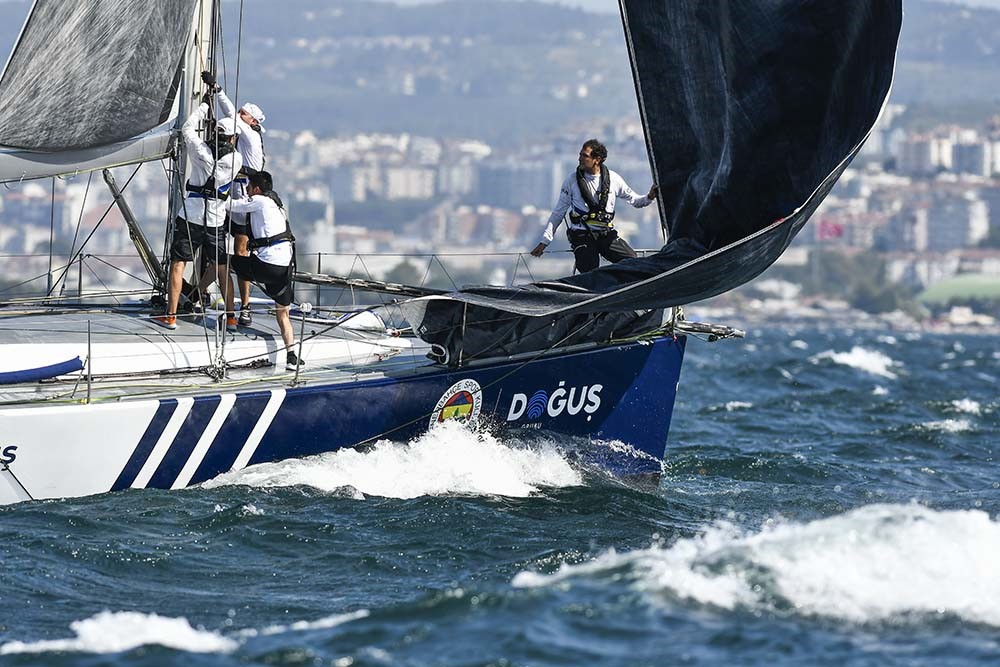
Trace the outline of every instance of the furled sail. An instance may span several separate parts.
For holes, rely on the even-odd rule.
[[[466,358],[531,350],[630,331],[648,322],[649,310],[690,303],[724,293],[758,276],[780,256],[859,150],[883,108],[890,89],[902,16],[901,0],[863,0],[846,4],[821,0],[619,0],[654,176],[660,187],[660,213],[669,241],[656,255],[625,261],[561,280],[509,288],[479,287],[408,303],[406,313],[422,337]]]
[[[167,153],[169,138],[167,123],[172,113],[181,62],[192,26],[197,0],[89,0],[83,3],[60,0],[36,0],[0,81],[0,182],[59,174],[157,158]]]

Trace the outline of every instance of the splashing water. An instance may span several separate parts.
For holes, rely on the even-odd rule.
[[[1000,627],[1000,543],[1000,524],[981,511],[937,511],[918,505],[871,505],[831,518],[803,524],[768,523],[758,534],[745,535],[729,524],[720,524],[696,538],[680,540],[668,548],[658,546],[625,554],[610,551],[583,565],[564,565],[552,575],[521,571],[512,582],[514,586],[529,587],[569,584],[576,578],[606,580],[619,579],[624,568],[635,587],[657,598],[680,598],[725,609],[745,608],[775,611],[787,604],[795,613],[836,618],[859,623],[902,619],[911,614],[950,614],[972,621]]]
[[[974,400],[966,398],[952,401],[953,408],[957,411],[979,416],[982,412],[980,403]]]
[[[205,484],[210,487],[239,484],[260,487],[278,487],[304,485],[331,492],[350,487],[357,491],[356,499],[369,495],[406,499],[429,495],[463,494],[525,497],[543,487],[564,487],[582,485],[582,475],[571,466],[554,445],[541,445],[534,448],[509,446],[488,433],[476,433],[459,424],[444,423],[409,443],[379,441],[371,450],[364,452],[348,449],[312,457],[259,465],[220,476]]]
[[[897,374],[890,370],[898,364],[891,358],[880,352],[871,350],[855,345],[849,352],[836,352],[828,350],[811,357],[810,361],[815,364],[823,360],[829,360],[835,363],[857,369],[874,375],[891,379],[897,378]]]
[[[193,628],[185,618],[172,618],[135,612],[116,612],[104,611],[88,619],[71,623],[69,628],[76,634],[75,638],[29,642],[11,641],[0,646],[0,654],[35,653],[54,651],[65,651],[107,654],[123,652],[145,645],[160,645],[178,650],[200,653],[229,653],[238,648],[238,643],[215,633]]]

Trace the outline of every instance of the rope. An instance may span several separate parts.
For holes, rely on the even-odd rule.
[[[29,500],[34,500],[34,498],[21,482],[7,463],[4,463],[0,469],[5,472],[8,472],[21,489],[28,497]]]

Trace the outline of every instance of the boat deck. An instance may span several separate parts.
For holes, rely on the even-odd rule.
[[[363,313],[349,317],[292,316],[297,341],[303,340],[301,355],[306,364],[297,373],[286,370],[284,346],[272,313],[256,309],[252,325],[231,333],[219,326],[218,312],[178,317],[176,330],[168,330],[152,321],[149,309],[123,307],[86,310],[33,309],[29,310],[0,309],[0,374],[42,368],[79,358],[85,368],[61,376],[34,381],[0,385],[0,405],[97,402],[269,388],[294,384],[351,382],[360,378],[414,373],[435,368],[426,356],[429,347],[419,339],[396,335],[375,314]]]

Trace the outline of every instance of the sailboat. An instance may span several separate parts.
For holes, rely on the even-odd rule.
[[[300,303],[294,318],[305,368],[289,372],[276,363],[284,345],[273,326],[230,334],[201,315],[181,318],[175,332],[150,323],[161,311],[165,263],[152,251],[109,168],[160,160],[169,176],[170,221],[182,202],[186,158],[176,130],[202,94],[198,73],[216,57],[218,1],[89,0],[81,3],[36,0],[0,80],[0,182],[9,183],[102,171],[133,239],[150,285],[144,299],[100,301],[91,295],[10,300],[0,308],[0,504],[140,488],[184,488],[250,465],[413,437],[449,419],[499,431],[546,432],[579,449],[586,459],[629,474],[660,471],[688,337],[722,338],[742,333],[729,327],[687,322],[678,307],[729,291],[759,275],[781,255],[860,148],[889,95],[902,12],[899,0],[838,5],[820,0],[703,3],[698,0],[621,0],[620,7],[667,243],[659,252],[562,279],[507,287],[469,287],[449,292],[301,272],[302,283],[342,285],[392,295],[389,304],[337,313]],[[404,327],[396,327],[390,309],[403,314]]]

